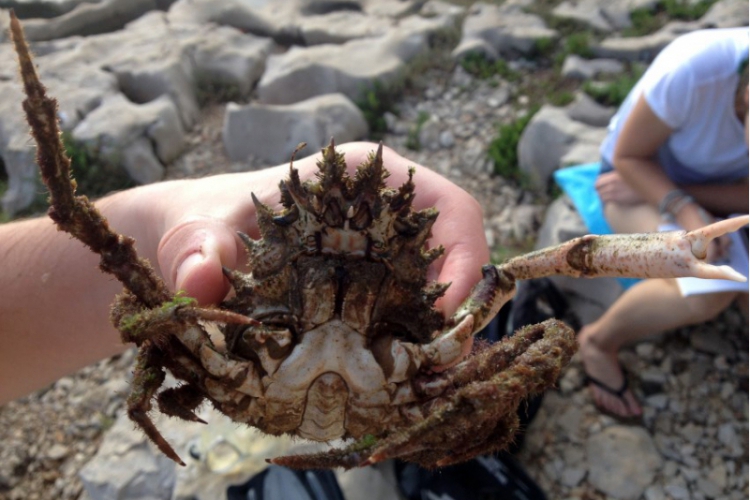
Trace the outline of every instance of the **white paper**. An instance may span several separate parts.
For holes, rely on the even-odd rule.
[[[749,286],[748,282],[738,282],[729,280],[711,279],[704,279],[688,277],[684,278],[677,278],[677,282],[683,296],[687,296],[701,294],[725,292],[748,292]],[[710,264],[717,265],[728,265],[747,278],[749,265],[748,254],[748,250],[745,246],[738,231],[728,234],[731,243],[726,257]],[[683,230],[680,226],[673,224],[661,224],[658,229],[660,231],[666,231]]]

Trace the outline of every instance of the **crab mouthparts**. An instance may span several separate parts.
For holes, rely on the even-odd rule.
[[[320,250],[322,254],[334,255],[345,254],[356,257],[366,257],[368,248],[368,237],[364,235],[361,231],[348,229],[346,227],[342,229],[329,227],[321,233],[320,244]]]

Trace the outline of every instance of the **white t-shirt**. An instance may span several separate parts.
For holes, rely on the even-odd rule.
[[[744,127],[735,114],[734,101],[739,78],[738,68],[748,57],[750,30],[746,27],[739,28],[703,30],[681,36],[662,50],[633,89],[609,124],[608,135],[601,147],[602,158],[611,164],[617,138],[628,115],[640,96],[644,95],[647,102],[656,115],[674,131],[658,152],[658,161],[672,181],[680,185],[710,182],[727,182],[748,176],[748,149]]]

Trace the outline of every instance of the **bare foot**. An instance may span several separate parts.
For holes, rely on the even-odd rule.
[[[626,385],[625,376],[617,358],[617,352],[610,352],[598,346],[589,326],[585,326],[578,335],[579,349],[584,366],[585,374],[592,379],[598,381],[601,385],[591,382],[588,385],[597,408],[605,412],[623,418],[639,417],[642,413],[642,409],[632,392]]]

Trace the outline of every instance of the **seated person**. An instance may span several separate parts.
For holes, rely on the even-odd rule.
[[[660,53],[631,92],[610,124],[608,135],[602,146],[602,172],[596,183],[608,223],[616,233],[652,232],[664,221],[671,221],[690,231],[711,223],[718,216],[748,212],[748,27],[737,28],[696,31],[678,38]],[[674,278],[641,281],[626,291],[600,319],[582,328],[579,336],[580,352],[595,403],[603,411],[624,418],[641,416],[642,410],[631,390],[616,356],[621,346],[656,333],[713,319],[737,299],[747,313],[747,293],[730,292],[683,296]],[[725,240],[708,248],[708,258],[711,262],[727,250]]]

